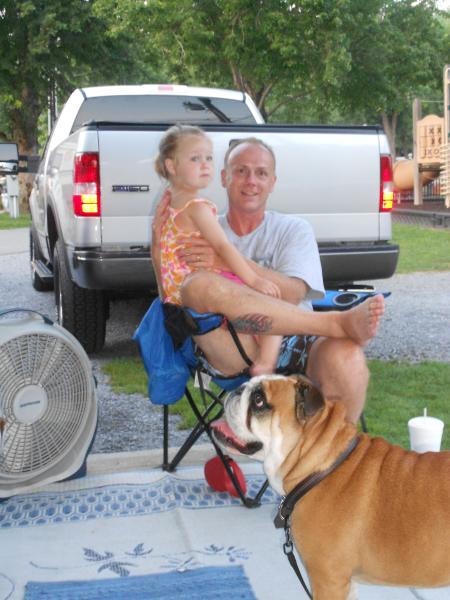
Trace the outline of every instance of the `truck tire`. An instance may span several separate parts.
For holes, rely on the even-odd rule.
[[[60,239],[56,242],[53,258],[55,300],[58,322],[75,336],[83,346],[87,353],[94,353],[101,350],[105,341],[106,324],[108,309],[108,304],[104,292],[97,290],[89,290],[80,287],[71,280],[64,247]]]
[[[35,260],[43,260],[43,258],[36,243],[35,239],[35,235],[32,228],[30,228],[30,234],[29,238],[30,242],[29,246],[30,252],[30,270],[32,287],[37,291],[41,292],[44,291],[48,291],[53,289],[53,282],[48,282],[42,279],[37,272],[35,266]]]

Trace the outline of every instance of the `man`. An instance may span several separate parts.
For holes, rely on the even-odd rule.
[[[349,419],[356,422],[362,412],[369,377],[362,346],[375,335],[384,307],[382,296],[377,296],[347,312],[319,313],[305,310],[305,302],[324,293],[317,245],[309,225],[304,221],[266,211],[267,200],[276,182],[275,159],[272,149],[258,139],[250,138],[237,142],[228,150],[221,176],[223,185],[227,191],[229,203],[228,212],[221,222],[228,236],[259,274],[277,284],[281,291],[282,300],[266,296],[224,278],[210,270],[223,267],[210,247],[201,239],[186,238],[181,257],[196,270],[187,277],[181,291],[183,303],[199,312],[216,312],[224,314],[234,325],[250,359],[258,354],[254,334],[294,335],[305,334],[300,340],[302,366],[308,376],[317,382],[328,399],[343,401],[346,405]],[[203,336],[196,337],[196,341],[214,369],[228,375],[236,374],[246,366],[228,332],[221,327]],[[155,217],[152,250],[154,262],[158,252],[158,227],[166,209],[163,201]],[[264,258],[265,266],[254,261]]]

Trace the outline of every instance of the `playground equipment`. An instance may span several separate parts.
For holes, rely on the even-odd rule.
[[[395,163],[393,169],[394,188],[398,191],[405,191],[414,189],[414,205],[423,205],[422,187],[440,175],[441,181],[441,191],[445,198],[445,206],[450,209],[450,65],[445,65],[443,74],[444,84],[444,118],[431,114],[421,119],[421,103],[419,99],[415,99],[413,103],[413,160],[400,160]]]
[[[394,189],[400,192],[412,190],[414,187],[414,161],[411,159],[401,159],[396,161],[393,167],[393,175]],[[439,172],[437,171],[421,171],[419,176],[420,178],[420,185],[423,186],[431,182],[438,176]]]

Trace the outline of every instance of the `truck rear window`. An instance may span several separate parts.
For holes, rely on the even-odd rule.
[[[255,124],[255,120],[244,101],[216,98],[203,97],[150,95],[146,96],[127,96],[94,97],[86,99],[81,106],[72,128],[72,133],[90,121],[127,122],[147,124],[170,123],[208,124],[213,123],[248,124]]]

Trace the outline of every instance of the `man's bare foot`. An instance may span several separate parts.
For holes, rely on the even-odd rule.
[[[376,335],[379,323],[384,311],[384,297],[380,294],[367,299],[364,302],[349,310],[341,313],[343,329],[348,337],[362,345],[366,344]]]

